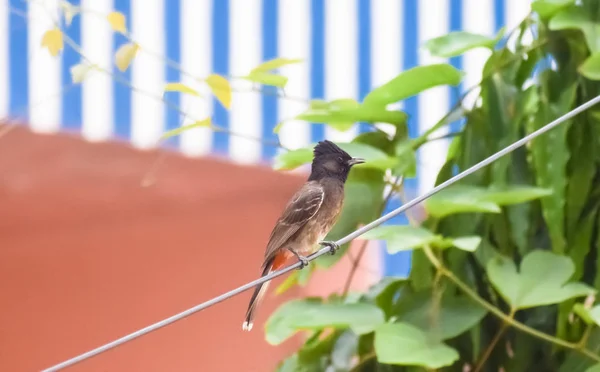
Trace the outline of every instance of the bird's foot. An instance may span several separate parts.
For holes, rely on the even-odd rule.
[[[299,255],[297,255],[298,260],[302,263],[301,264],[299,267],[300,270],[309,265],[309,261],[306,257]]]
[[[290,250],[296,257],[301,263],[301,264],[299,267],[300,270],[309,265],[309,260],[305,257],[301,255],[294,251],[295,250],[290,249]]]
[[[325,246],[326,246],[330,248],[330,253],[331,255],[335,255],[336,253],[340,248],[340,247],[336,242],[332,241],[323,241],[318,243],[320,244],[318,245]]]

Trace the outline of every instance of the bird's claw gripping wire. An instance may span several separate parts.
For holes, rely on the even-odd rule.
[[[301,264],[298,269],[300,269],[300,270],[309,265],[309,260],[305,257],[301,255],[294,251],[295,250],[290,249],[290,250],[297,258],[301,263]]]
[[[326,246],[330,248],[330,253],[331,255],[335,255],[336,253],[340,248],[340,247],[336,242],[332,241],[323,241],[318,243],[320,244],[318,245],[325,246]]]

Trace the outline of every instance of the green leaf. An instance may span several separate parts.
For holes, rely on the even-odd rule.
[[[365,159],[365,163],[356,166],[356,168],[367,169],[379,169],[383,170],[388,169],[396,165],[398,161],[396,158],[389,156],[384,152],[375,147],[360,143],[337,143],[337,145],[352,156]],[[278,170],[290,170],[312,161],[314,144],[312,146],[282,153],[275,157],[274,168]]]
[[[489,261],[487,265],[488,276],[493,285],[514,310],[559,303],[568,299],[596,293],[594,289],[582,283],[573,282],[565,284],[573,274],[575,269],[573,263],[570,258],[546,251],[536,250],[526,255],[521,264],[520,272],[518,272],[514,262],[506,258],[495,258]]]
[[[584,121],[578,121],[577,124],[572,126],[569,132],[569,146],[571,153],[571,157],[568,164],[569,176],[569,181],[567,185],[566,208],[567,236],[571,240],[584,208],[588,203],[588,199],[596,171],[596,138],[595,123],[589,119]],[[586,253],[582,255],[585,256],[590,247],[590,243],[583,243],[586,239],[580,240],[583,245],[587,244],[587,248],[581,247]],[[585,210],[590,209],[589,204]],[[574,238],[579,239],[578,234]],[[576,266],[579,266],[576,260]]]
[[[264,73],[269,71],[274,70],[287,65],[299,63],[303,61],[302,59],[275,58],[267,61],[252,69],[251,74],[256,73]]]
[[[547,18],[553,15],[557,12],[569,5],[573,4],[575,0],[534,0],[531,5],[532,10],[539,14],[543,18]]]
[[[459,84],[462,78],[462,73],[451,65],[442,63],[415,67],[405,71],[383,85],[373,90],[365,97],[364,102],[366,105],[383,107],[388,104],[394,103],[420,93],[421,92],[436,86],[447,85],[455,86]]]
[[[430,215],[439,218],[458,213],[500,213],[501,210],[498,204],[484,198],[485,194],[485,189],[473,186],[461,185],[456,185],[442,190],[435,194],[424,202],[425,208]]]
[[[585,372],[600,372],[600,364],[595,364],[597,365],[593,365],[593,366],[588,368]]]
[[[253,72],[248,75],[243,77],[244,79],[261,84],[266,85],[275,86],[280,88],[284,88],[288,82],[288,78],[284,76],[270,73],[262,72]]]
[[[586,40],[588,47],[592,53],[600,52],[600,23],[596,23],[594,19],[594,15],[587,11],[583,7],[577,6],[569,6],[552,17],[549,23],[549,28],[552,30],[577,29],[582,31]]]
[[[544,188],[529,186],[520,186],[513,185],[509,186],[493,187],[486,190],[480,195],[481,200],[489,201],[502,206],[507,205],[519,204],[522,203],[552,195],[553,190],[549,188]]]
[[[346,131],[353,127],[356,122],[364,122],[373,123],[380,122],[398,125],[406,123],[407,119],[407,114],[401,111],[393,111],[378,107],[372,107],[360,104],[353,99],[338,99],[330,102],[320,101],[312,101],[308,110],[298,115],[295,119],[319,123],[324,123],[331,127],[341,131]]]
[[[417,327],[423,331],[436,336],[443,340],[454,338],[464,333],[479,323],[487,313],[485,309],[466,297],[460,297],[448,294],[443,295],[440,306],[433,301],[433,296],[431,291],[420,291],[422,292],[403,293],[403,297],[399,299],[399,303],[396,309],[398,321],[409,323]],[[437,319],[432,319],[431,313],[433,308],[438,308],[434,315]]]
[[[210,127],[211,125],[211,118],[206,118],[206,119],[199,121],[186,125],[180,127],[166,132],[161,136],[161,139],[165,139],[173,136],[178,135],[185,131],[189,130],[193,128],[204,127]]]
[[[331,364],[338,370],[345,371],[350,370],[353,356],[357,354],[358,343],[358,339],[357,335],[350,331],[344,331],[336,341],[333,350],[331,354]]]
[[[200,96],[200,95],[197,91],[186,85],[182,83],[167,83],[165,86],[164,90],[165,92],[174,91],[188,94],[196,96]]]
[[[312,148],[299,148],[301,149],[292,150],[281,153],[275,156],[274,161],[273,168],[277,170],[292,170],[296,168],[312,161],[313,153]]]
[[[329,364],[329,359],[337,338],[339,335],[339,330],[326,335],[322,330],[318,330],[311,335],[302,347],[298,352],[298,361],[300,365],[305,368],[309,368],[309,370],[324,370]]]
[[[307,267],[302,270],[295,270],[276,288],[275,293],[277,295],[281,294],[293,287],[294,285],[298,285],[303,287],[307,284],[314,269],[314,265],[312,265]]]
[[[409,178],[416,177],[416,158],[415,143],[419,142],[411,139],[408,139],[398,142],[395,152],[396,152],[396,157],[398,160],[398,166],[394,170],[394,174]]]
[[[452,239],[452,244],[456,247],[462,250],[470,252],[474,252],[479,246],[481,244],[482,238],[478,236],[470,236],[466,237],[456,238]]]
[[[299,364],[298,358],[298,354],[293,354],[293,355],[289,357],[280,363],[279,364],[276,369],[276,372],[296,372],[301,371]]]
[[[337,240],[357,229],[359,225],[368,223],[381,215],[383,209],[384,187],[384,171],[373,169],[364,169],[356,168],[351,171],[345,186],[345,199],[342,211],[338,221],[326,237],[326,240]],[[344,244],[338,254],[321,256],[316,262],[318,267],[330,267],[342,258],[349,244]]]
[[[485,36],[464,31],[454,31],[442,36],[428,40],[424,45],[432,55],[445,58],[448,58],[460,55],[469,50],[482,47],[494,50],[493,49],[498,39]]]
[[[377,306],[384,311],[387,319],[392,315],[392,308],[398,291],[408,283],[407,278],[397,277],[391,277],[385,276],[377,283],[370,288],[365,296],[368,299],[374,301]]]
[[[596,52],[588,57],[578,68],[579,73],[591,80],[596,80],[594,81],[600,80],[600,52]]]
[[[387,243],[387,249],[388,253],[393,254],[402,251],[421,248],[427,245],[443,241],[442,237],[434,234],[428,230],[424,228],[407,225],[393,225],[391,226],[379,226],[362,235],[362,238],[368,240],[385,240]]]
[[[429,340],[425,333],[412,325],[405,323],[399,323],[393,324],[389,323],[381,326],[376,330],[374,345],[377,358],[380,363],[399,365],[405,365],[420,366],[435,369],[451,365],[459,359],[459,355],[456,350],[440,342]]]
[[[535,170],[536,184],[541,187],[552,188],[553,194],[541,199],[542,213],[548,229],[552,245],[552,250],[557,253],[563,253],[566,248],[564,221],[565,213],[565,195],[568,181],[566,176],[567,166],[570,154],[567,142],[567,135],[571,121],[571,119],[545,134],[534,139],[530,145],[531,161]],[[556,102],[541,105],[534,118],[534,130],[542,127],[570,110],[574,102],[577,84],[575,83],[563,88],[563,82],[557,73],[552,72],[544,78],[544,88],[548,97],[557,89],[561,89],[560,94]],[[553,83],[558,86],[549,85]]]
[[[340,303],[324,303],[310,299],[291,301],[283,304],[271,315],[266,324],[266,340],[273,345],[280,344],[299,330],[317,330],[330,327],[342,329],[349,328],[358,334],[368,333],[373,331],[376,327],[384,322],[384,316],[382,311],[374,305],[359,303],[348,304]]]
[[[576,303],[573,307],[573,311],[587,324],[594,324],[595,322],[591,315],[589,310],[585,308],[583,304],[579,303]]]

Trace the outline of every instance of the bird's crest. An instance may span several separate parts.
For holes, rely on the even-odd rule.
[[[318,142],[313,151],[315,157],[332,154],[338,154],[348,158],[351,156],[343,150],[334,143],[328,140]]]

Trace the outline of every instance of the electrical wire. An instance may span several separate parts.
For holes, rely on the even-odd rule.
[[[457,175],[438,185],[428,192],[410,201],[398,208],[349,234],[335,242],[339,246],[347,243],[429,198],[435,194],[511,152],[537,137],[545,133],[600,102],[600,95],[599,95],[526,136],[485,159]],[[276,271],[239,287],[170,317],[129,334],[116,340],[43,370],[43,372],[54,372],[77,363],[114,348],[127,342],[161,328],[228,299],[249,289],[298,268],[302,263],[297,262],[285,268]],[[306,258],[310,261],[330,252],[330,247],[325,247]]]

